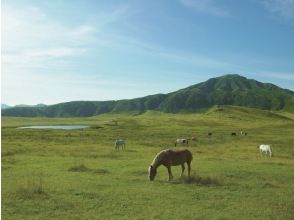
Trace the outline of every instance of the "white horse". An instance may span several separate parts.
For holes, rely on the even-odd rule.
[[[246,136],[247,134],[247,132],[241,131],[240,134],[242,136]]]
[[[271,157],[272,155],[272,151],[270,145],[261,144],[259,147],[260,153],[262,156],[264,153],[265,156],[268,155]]]
[[[114,144],[115,150],[119,150],[120,146],[123,151],[125,148],[125,141],[121,139],[119,139],[115,141],[115,146]]]
[[[175,142],[175,148],[177,145],[178,144],[184,145],[184,144],[188,146],[189,139],[185,139],[181,138],[183,139],[177,139]]]

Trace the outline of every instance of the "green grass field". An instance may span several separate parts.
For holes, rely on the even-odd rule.
[[[241,107],[226,107],[224,111],[211,110],[205,113],[191,114],[170,114],[155,112],[149,112],[140,115],[120,114],[111,114],[88,118],[18,118],[2,117],[2,219],[9,219],[210,219],[275,219],[294,219],[294,118],[292,113],[277,113]],[[189,149],[193,152],[192,177],[189,182],[186,177],[179,178],[181,167],[172,167],[174,179],[171,183],[167,181],[168,176],[166,168],[160,167],[154,183],[149,181],[147,170],[154,157],[161,149],[174,148],[174,140],[177,138],[197,136],[199,140],[190,144]],[[30,125],[51,125],[53,124],[77,124],[90,125],[90,128],[79,130],[49,130],[15,129],[19,126]],[[273,158],[260,157],[257,146],[264,143],[273,146]],[[115,152],[114,141],[118,138],[126,139],[126,151]],[[246,131],[248,136],[239,136],[241,130]],[[214,133],[210,139],[207,135],[208,131]],[[231,132],[238,132],[236,137],[230,136]],[[118,120],[117,126],[113,120]]]

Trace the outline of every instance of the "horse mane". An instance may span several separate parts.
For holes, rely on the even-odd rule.
[[[158,153],[153,160],[153,163],[152,161],[151,166],[156,167],[157,167],[158,163],[162,160],[163,157],[167,152],[168,151],[170,150],[168,149],[164,150],[163,150]]]

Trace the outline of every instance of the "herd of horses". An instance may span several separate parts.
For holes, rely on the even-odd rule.
[[[173,178],[171,170],[171,166],[176,166],[181,165],[182,169],[181,176],[183,175],[185,168],[185,164],[187,164],[188,170],[188,178],[190,178],[191,167],[191,163],[193,159],[192,152],[187,149],[177,149],[175,150],[167,149],[159,152],[155,157],[149,167],[149,177],[150,181],[154,180],[157,173],[157,169],[161,164],[167,168],[169,178],[168,179],[170,182]],[[261,155],[272,157],[272,150],[270,145],[262,144],[258,146]],[[197,141],[197,137],[193,137],[190,139],[184,138],[176,139],[175,144],[175,148],[179,144],[188,146],[189,140]],[[121,139],[115,140],[115,150],[119,150],[121,148],[123,151],[125,148],[125,141]],[[241,130],[240,135],[245,136],[248,134]],[[231,136],[235,136],[238,134],[232,131]],[[213,135],[210,131],[208,134],[209,137]]]

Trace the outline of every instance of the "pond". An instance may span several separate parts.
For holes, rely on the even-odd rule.
[[[89,126],[85,125],[39,125],[35,126],[31,126],[17,127],[20,129],[56,129],[71,130],[80,129],[89,128]]]

